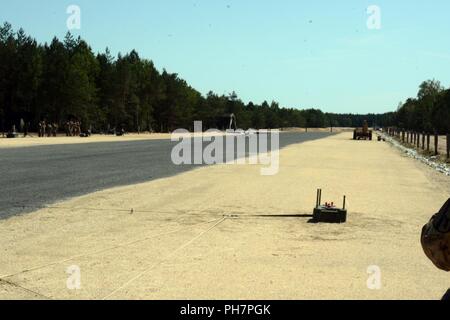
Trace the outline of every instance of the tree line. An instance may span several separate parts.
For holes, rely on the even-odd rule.
[[[40,44],[22,29],[15,32],[9,22],[0,27],[0,123],[2,131],[9,131],[13,125],[18,127],[25,122],[29,130],[37,130],[38,123],[43,120],[63,126],[66,121],[81,121],[83,130],[91,129],[98,132],[105,132],[114,128],[119,128],[129,131],[169,132],[179,128],[193,129],[193,121],[203,120],[203,128],[227,129],[230,114],[235,114],[239,128],[249,129],[300,127],[304,128],[331,127],[358,127],[367,119],[370,125],[383,127],[396,125],[413,126],[434,126],[434,121],[439,119],[439,131],[446,126],[442,122],[442,113],[446,110],[448,119],[449,94],[441,91],[437,94],[427,87],[421,94],[422,98],[410,100],[395,113],[362,115],[325,113],[318,109],[282,108],[277,102],[245,103],[233,92],[227,95],[219,95],[211,91],[204,96],[176,74],[157,70],[151,60],[141,58],[135,50],[113,57],[108,49],[101,53],[95,54],[89,45],[80,37],[74,38],[69,32],[62,41],[55,37],[50,43]],[[435,112],[426,112],[426,119],[418,120],[431,101]]]
[[[438,80],[427,80],[420,85],[417,97],[407,99],[405,103],[400,103],[395,114],[395,126],[401,129],[417,131],[419,132],[445,134],[450,133],[450,89],[445,89]]]

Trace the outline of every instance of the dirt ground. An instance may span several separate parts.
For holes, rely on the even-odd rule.
[[[336,133],[345,132],[349,132],[355,130],[352,128],[344,127],[340,127],[332,128],[332,129],[328,127],[329,128],[308,128],[307,131],[310,132],[328,132],[332,131]],[[295,132],[305,132],[306,129],[304,128],[284,128],[280,130],[282,131]]]
[[[86,143],[107,142],[133,141],[146,140],[150,140],[171,139],[171,134],[167,133],[140,133],[142,134],[133,133],[127,134],[121,137],[119,137],[112,135],[93,135],[89,138],[73,137],[67,137],[64,135],[59,135],[56,137],[51,137],[39,138],[37,133],[33,133],[29,136],[24,138],[21,134],[17,139],[8,139],[0,136],[0,148],[12,148],[45,145],[76,144]],[[329,132],[330,128],[314,128],[312,129],[308,129],[308,132]],[[296,128],[280,129],[285,132],[304,132],[306,129]],[[334,128],[334,132],[339,132],[348,131],[348,128]],[[215,134],[211,133],[207,135],[217,135]]]
[[[320,140],[289,146],[280,152],[280,173],[273,176],[260,176],[260,165],[221,165],[200,168],[177,176],[138,185],[107,190],[54,205],[30,214],[0,221],[0,285],[0,299],[342,299],[439,299],[450,286],[450,275],[436,269],[423,253],[419,241],[421,228],[450,196],[450,179],[403,155],[387,143],[372,141],[353,141],[351,133],[346,132]],[[255,215],[309,214],[314,206],[317,187],[323,188],[323,200],[339,203],[344,194],[348,196],[349,222],[343,225],[309,224],[308,218],[262,217]],[[73,290],[68,288],[67,281],[74,278],[66,272],[72,266],[79,267],[81,288]],[[367,286],[371,266],[379,267],[381,288],[373,290]]]
[[[154,134],[144,133],[142,134],[128,134],[121,137],[117,137],[113,135],[94,135],[88,138],[74,137],[67,137],[64,135],[59,135],[56,137],[51,137],[39,138],[36,133],[31,136],[25,137],[20,136],[19,138],[14,139],[0,138],[0,148],[7,148],[24,147],[44,145],[71,144],[106,142],[131,141],[154,139],[170,139],[170,134]]]

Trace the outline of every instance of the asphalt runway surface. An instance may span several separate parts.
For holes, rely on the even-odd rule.
[[[28,213],[61,200],[84,195],[109,188],[136,184],[179,174],[199,167],[199,165],[174,165],[171,159],[172,148],[178,143],[168,140],[143,140],[139,141],[127,141],[40,146],[0,149],[0,219],[4,219],[15,215]],[[280,149],[289,145],[323,138],[328,136],[332,133],[280,133]],[[205,147],[210,142],[204,142]]]

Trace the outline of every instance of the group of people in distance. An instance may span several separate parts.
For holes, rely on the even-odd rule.
[[[38,122],[38,133],[39,137],[56,137],[58,132],[59,126],[57,123],[52,123],[48,122],[45,120]],[[71,137],[76,137],[81,135],[82,134],[81,129],[81,122],[79,121],[67,121],[65,124],[65,130],[66,136]]]
[[[81,134],[81,122],[79,121],[67,121],[65,124],[65,128],[66,136],[70,137],[77,136],[79,137]]]
[[[38,122],[38,133],[39,137],[56,137],[57,135],[58,129],[59,127],[57,123],[47,123],[46,120],[45,120]]]

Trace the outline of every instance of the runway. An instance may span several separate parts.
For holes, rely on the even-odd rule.
[[[174,165],[171,160],[171,152],[176,143],[169,140],[145,140],[143,141],[124,141],[80,144],[52,145],[0,149],[0,185],[2,186],[0,194],[0,219],[33,211],[42,206],[49,205],[58,201],[114,187],[130,185],[176,175],[198,167],[198,165]],[[328,137],[330,133],[312,132],[314,133],[280,133],[280,148],[294,144]],[[210,143],[204,141],[204,146]]]

